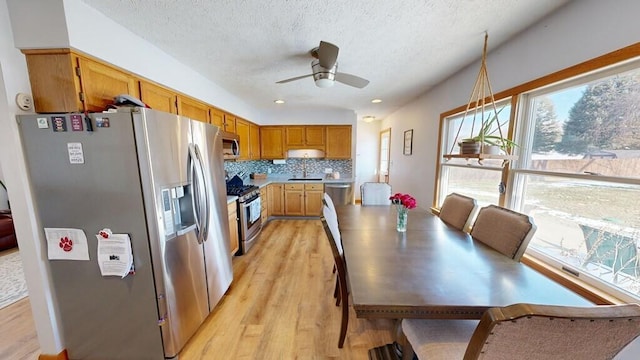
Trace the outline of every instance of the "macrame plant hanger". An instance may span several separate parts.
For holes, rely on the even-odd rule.
[[[485,109],[490,103],[491,108],[488,112],[489,115],[493,109],[493,113],[497,120],[498,113],[492,88],[489,79],[486,63],[488,37],[488,33],[485,31],[484,45],[483,49],[480,69],[472,91],[460,125],[458,129],[450,150],[449,155],[444,155],[447,160],[454,157],[459,158],[478,158],[479,163],[485,158],[496,158],[505,160],[516,158],[510,155],[510,147],[504,147],[505,155],[493,155],[483,154],[485,143],[485,126],[490,126],[491,118],[485,119]],[[478,139],[480,143],[480,154],[467,154],[453,155],[453,152],[460,136],[460,133],[473,105],[474,109],[470,135],[469,138],[473,138],[478,112],[481,118]],[[499,134],[500,143],[504,144],[504,138],[500,122],[496,120],[498,134]]]

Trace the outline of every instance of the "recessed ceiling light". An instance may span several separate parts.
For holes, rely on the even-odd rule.
[[[361,119],[365,122],[369,123],[375,121],[375,116],[365,116]]]
[[[281,99],[276,99],[278,100],[274,100],[274,103],[279,104],[284,104],[285,102],[285,101]]]
[[[370,101],[373,103],[380,103],[383,101],[380,99],[374,99]]]

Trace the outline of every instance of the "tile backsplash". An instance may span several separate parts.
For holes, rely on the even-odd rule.
[[[274,164],[273,161],[267,160],[243,161],[224,161],[224,169],[231,175],[244,171],[246,174],[255,173],[298,175],[302,174],[304,159],[291,158],[293,159],[286,159],[286,164]],[[307,174],[312,175],[323,175],[325,169],[330,168],[333,172],[337,171],[345,175],[349,175],[353,173],[352,168],[352,160],[336,160],[314,159],[306,159]]]

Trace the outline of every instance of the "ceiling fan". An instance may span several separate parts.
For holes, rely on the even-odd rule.
[[[283,80],[276,82],[277,84],[285,83],[313,76],[316,86],[324,88],[333,86],[335,81],[351,86],[359,88],[363,88],[368,85],[369,80],[350,74],[338,72],[337,69],[338,65],[337,60],[339,49],[336,45],[326,42],[320,40],[320,45],[310,51],[311,55],[316,59],[311,62],[312,74],[305,75]]]

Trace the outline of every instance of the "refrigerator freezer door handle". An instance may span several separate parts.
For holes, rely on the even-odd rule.
[[[200,180],[198,172],[199,169],[196,164],[197,158],[195,152],[195,148],[193,144],[189,144],[188,174],[188,177],[191,183],[191,188],[192,204],[195,224],[197,232],[197,241],[201,244],[203,240],[202,217],[202,210],[201,206],[202,194],[200,187]]]
[[[203,241],[206,241],[208,237],[209,227],[210,205],[210,195],[205,176],[205,169],[200,150],[198,145],[196,143],[195,148],[195,154],[197,158],[200,167],[201,181],[203,191],[204,195],[204,215],[201,223],[203,230],[202,229],[203,237]]]

